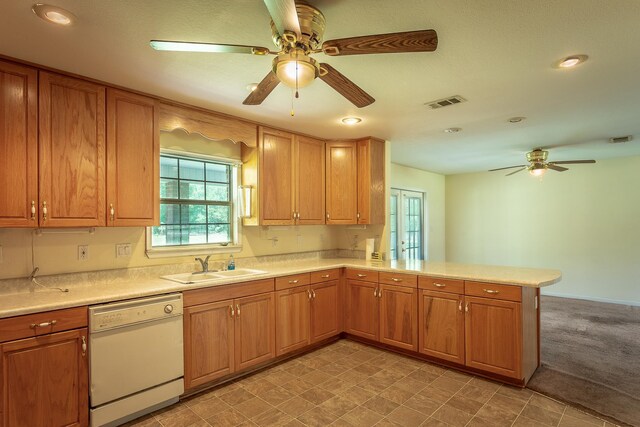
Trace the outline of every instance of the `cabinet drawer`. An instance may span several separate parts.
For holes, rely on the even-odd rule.
[[[303,273],[301,274],[291,275],[287,276],[279,277],[275,279],[275,289],[280,290],[287,289],[295,287],[308,285],[310,282],[310,273]]]
[[[31,337],[85,327],[87,326],[87,306],[46,312],[13,317],[0,320],[0,342],[8,341]]]
[[[418,287],[422,289],[434,290],[459,294],[464,294],[464,281],[455,279],[444,279],[424,276],[420,276],[418,280]]]
[[[348,279],[373,282],[378,282],[379,274],[377,271],[373,271],[369,270],[348,268],[346,271],[346,278]]]
[[[403,273],[387,272],[379,272],[379,283],[384,284],[396,285],[408,287],[417,287],[417,275],[407,274]]]
[[[183,292],[183,306],[187,307],[207,303],[237,298],[274,291],[274,279],[263,279],[235,284],[217,286],[187,291]]]
[[[475,296],[505,300],[519,302],[522,300],[522,288],[519,286],[477,282],[465,281],[465,294]]]
[[[330,269],[332,270],[327,270],[312,272],[310,274],[310,283],[317,283],[330,281],[340,279],[340,269]]]

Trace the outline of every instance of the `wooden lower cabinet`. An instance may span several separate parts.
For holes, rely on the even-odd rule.
[[[377,295],[378,283],[353,280],[347,280],[346,283],[345,295],[346,303],[345,307],[346,311],[345,316],[345,332],[358,336],[372,340],[377,341],[379,336],[379,303]]]
[[[87,331],[85,328],[3,343],[1,347],[2,360],[2,427],[27,426],[59,427],[64,426],[88,426],[88,360],[86,352]]]
[[[465,340],[466,366],[518,379],[522,378],[522,342],[523,336],[522,327],[521,304],[517,302],[465,296]]]
[[[464,365],[465,361],[465,319],[463,307],[464,296],[452,293],[421,290],[419,305],[419,316],[420,321],[419,332],[419,351],[424,354]]]
[[[275,321],[274,296],[272,292],[263,294],[198,305],[185,308],[184,313],[185,369],[185,389],[196,387],[232,373],[240,371],[275,357],[275,341],[274,337]]]
[[[417,327],[417,318],[418,314],[417,301],[417,288],[388,285],[380,285],[378,291],[380,303],[380,321],[379,342],[400,348],[417,351],[418,346]]]
[[[309,287],[312,294],[311,306],[310,337],[311,344],[339,334],[340,333],[339,318],[338,293],[339,289],[337,279],[329,282],[316,284]]]

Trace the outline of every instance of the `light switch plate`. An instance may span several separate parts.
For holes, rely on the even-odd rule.
[[[116,258],[127,258],[131,257],[132,250],[131,243],[123,243],[121,244],[116,244]]]
[[[88,245],[78,245],[78,260],[83,261],[88,259],[89,257],[88,249]]]

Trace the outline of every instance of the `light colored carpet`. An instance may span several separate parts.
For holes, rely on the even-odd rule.
[[[543,296],[541,300],[541,352],[542,366],[529,382],[528,387],[561,400],[581,406],[633,426],[640,426],[640,337],[640,307],[629,306],[571,299]]]

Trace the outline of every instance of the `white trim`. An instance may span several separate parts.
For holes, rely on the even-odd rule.
[[[198,160],[202,160],[221,163],[234,166],[241,166],[242,164],[241,160],[230,158],[226,158],[204,154],[197,153],[178,150],[166,148],[161,148],[160,154],[171,155],[183,158],[187,157],[192,158]]]
[[[625,305],[636,306],[640,306],[640,301],[633,301],[619,300],[604,298],[588,296],[569,294],[559,293],[553,292],[549,292],[542,290],[541,294],[545,296],[549,296],[565,298],[577,299],[598,302],[618,304]]]

